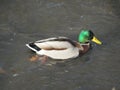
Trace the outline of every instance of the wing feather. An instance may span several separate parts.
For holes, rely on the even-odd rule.
[[[70,48],[74,46],[75,46],[74,42],[66,37],[55,37],[53,38],[45,39],[37,41],[34,43],[36,46],[42,49],[49,50],[64,50],[68,48]]]

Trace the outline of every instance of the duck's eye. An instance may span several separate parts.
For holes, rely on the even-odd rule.
[[[94,34],[90,29],[89,34],[89,38],[90,40],[93,39]]]

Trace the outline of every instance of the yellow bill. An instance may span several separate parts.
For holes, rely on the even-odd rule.
[[[100,45],[103,43],[94,36],[92,40],[90,40]]]

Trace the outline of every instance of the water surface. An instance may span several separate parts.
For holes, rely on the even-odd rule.
[[[29,90],[27,89],[34,90],[115,90],[120,90],[120,64],[119,66],[120,61],[119,56],[120,46],[120,40],[119,42],[120,34],[119,28],[120,24],[120,0],[95,0],[93,1],[87,0],[31,0],[27,1],[19,0],[1,0],[0,3],[0,90]],[[90,51],[81,57],[74,59],[68,60],[64,62],[57,62],[51,59],[47,63],[43,65],[40,61],[34,62],[29,61],[30,56],[34,55],[34,53],[30,52],[25,45],[26,43],[40,39],[57,36],[65,36],[70,38],[76,40],[79,33],[83,28],[87,29],[91,29],[100,40],[103,41],[103,45],[100,46],[95,44],[91,45],[94,47]]]

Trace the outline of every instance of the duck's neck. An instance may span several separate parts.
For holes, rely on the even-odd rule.
[[[88,42],[83,42],[85,43],[80,42],[80,45],[90,45],[90,43]]]

